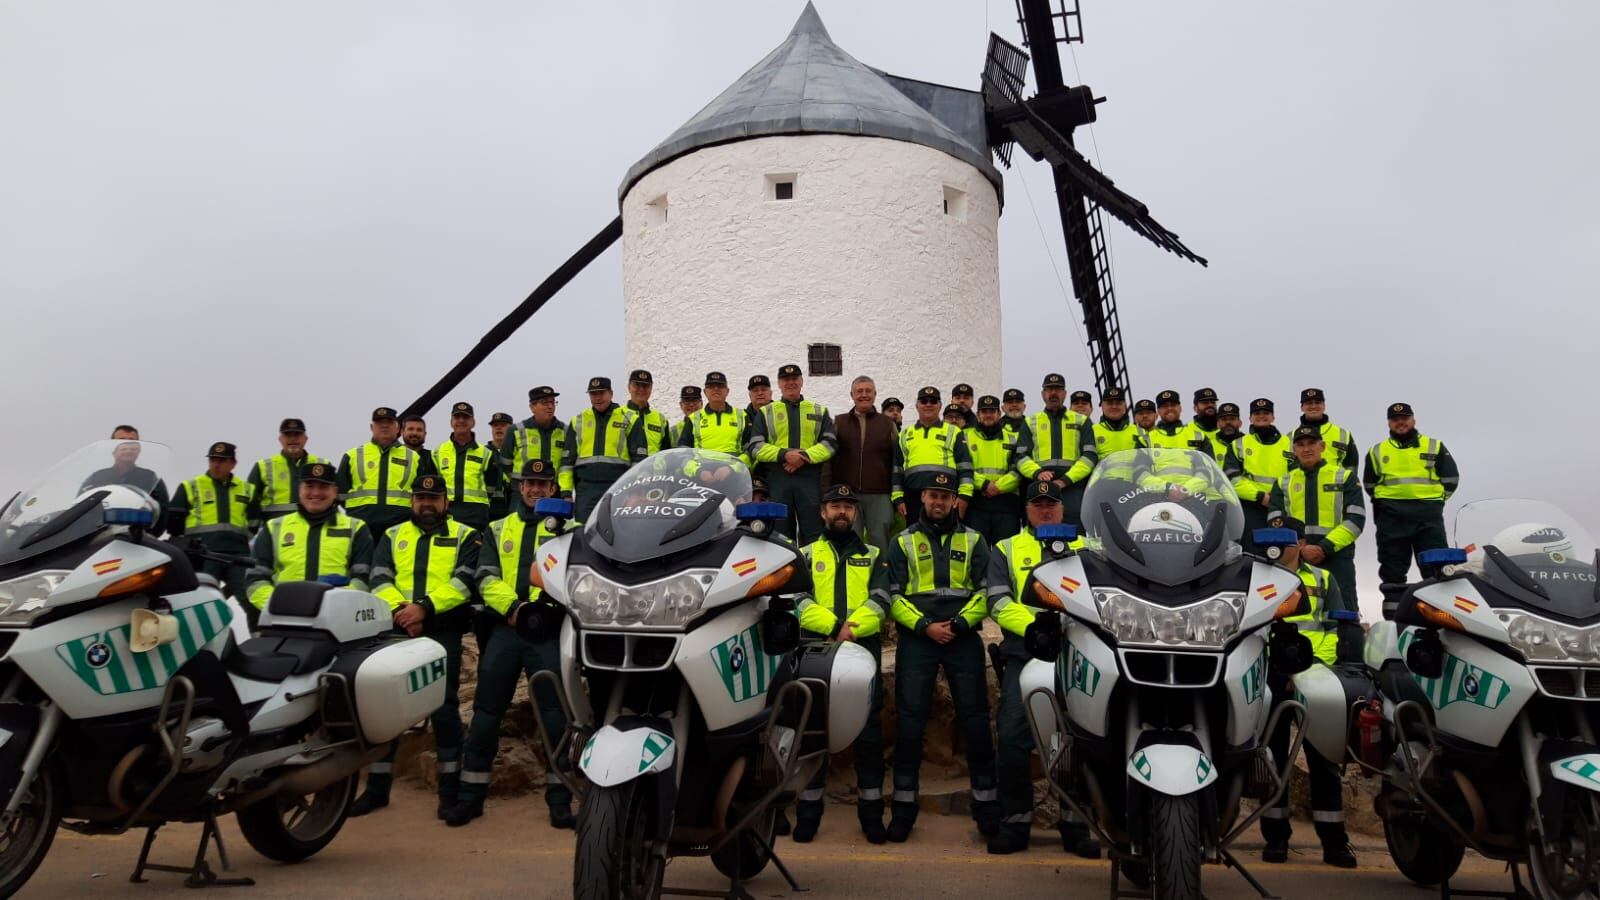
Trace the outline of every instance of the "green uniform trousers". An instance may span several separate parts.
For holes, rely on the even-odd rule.
[[[1398,602],[1408,577],[1412,561],[1422,550],[1449,547],[1443,520],[1444,502],[1435,500],[1375,500],[1374,505],[1374,518],[1376,529],[1380,587],[1384,594],[1386,616],[1390,613],[1390,605]]]
[[[779,464],[774,464],[770,469],[766,480],[769,488],[769,501],[788,505],[788,518],[775,524],[775,530],[796,541],[802,547],[820,538],[823,528],[820,511],[821,501],[821,466],[809,465],[794,473],[785,472]]]
[[[990,726],[987,693],[985,647],[979,634],[971,630],[943,645],[898,625],[896,696],[898,723],[893,762],[893,817],[916,820],[924,735],[931,712],[937,675],[942,668],[954,701],[956,721],[966,740],[966,750],[975,819],[993,809],[997,803],[994,739]]]
[[[519,680],[541,671],[559,671],[560,659],[557,639],[532,642],[505,624],[493,629],[480,656],[476,691],[471,722],[467,730],[463,759],[460,799],[480,801],[488,794],[493,762],[498,750],[500,723],[511,703]],[[535,709],[551,739],[559,743],[567,725],[560,701],[546,683],[535,685],[529,682]],[[550,807],[568,807],[572,800],[571,792],[553,770],[547,770],[545,800]],[[570,766],[570,760],[549,760],[566,771]],[[553,748],[546,747],[547,756]]]

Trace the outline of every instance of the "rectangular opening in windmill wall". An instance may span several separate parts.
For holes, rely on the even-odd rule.
[[[648,226],[656,226],[668,224],[668,200],[667,195],[663,194],[645,204],[645,221]]]
[[[967,215],[967,192],[947,185],[943,189],[943,208],[944,214],[962,222],[966,221]]]
[[[766,175],[766,199],[770,201],[785,201],[794,199],[797,177],[795,173],[777,173]]]
[[[814,343],[808,345],[808,368],[810,376],[837,376],[843,373],[842,354],[840,345],[827,343]]]

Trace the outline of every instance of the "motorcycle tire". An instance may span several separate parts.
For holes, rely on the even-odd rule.
[[[299,862],[320,852],[336,837],[347,819],[349,810],[355,799],[359,778],[358,772],[332,783],[305,797],[273,796],[239,810],[235,814],[241,833],[252,848],[266,858],[285,863]]]
[[[718,871],[731,879],[748,880],[762,872],[770,862],[776,820],[779,810],[775,807],[769,806],[750,827],[711,856],[713,864]],[[735,821],[747,811],[734,804],[728,815],[730,822]],[[758,835],[762,840],[758,841],[751,834]]]
[[[646,846],[656,815],[645,808],[646,802],[657,795],[649,778],[612,787],[591,786],[584,796],[577,819],[573,883],[573,900],[655,900],[660,897],[664,873],[663,861]]]
[[[1149,819],[1149,866],[1151,877],[1151,896],[1157,900],[1201,900],[1201,871],[1203,844],[1200,821],[1199,796],[1193,793],[1179,798],[1153,792],[1150,796]]]
[[[1527,865],[1536,895],[1543,900],[1596,900],[1600,895],[1595,884],[1572,878],[1564,869],[1571,868],[1570,862],[1565,859],[1553,862],[1545,852],[1534,823],[1528,825],[1529,840]],[[1562,817],[1569,825],[1591,830],[1600,825],[1600,810],[1587,792],[1576,792],[1579,796],[1575,798],[1570,796]]]
[[[23,887],[47,855],[59,826],[65,799],[62,778],[56,767],[47,765],[40,771],[11,824],[4,834],[4,850],[0,854],[0,898],[11,897]]]
[[[1386,844],[1391,858],[1401,873],[1416,884],[1427,887],[1436,886],[1454,875],[1463,860],[1465,847],[1430,826],[1410,822],[1392,825],[1386,819],[1383,824]]]

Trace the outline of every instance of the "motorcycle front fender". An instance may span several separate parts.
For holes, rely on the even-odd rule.
[[[1600,794],[1600,752],[1586,752],[1555,760],[1549,763],[1549,772],[1555,780],[1582,788]]]
[[[1216,782],[1218,777],[1215,765],[1204,751],[1194,745],[1171,743],[1153,743],[1132,752],[1125,771],[1132,782],[1167,796],[1180,797],[1196,792]]]
[[[619,785],[650,774],[671,772],[675,767],[677,746],[669,725],[655,719],[651,724],[636,721],[620,728],[615,724],[604,725],[586,742],[578,767],[593,784],[603,787]]]

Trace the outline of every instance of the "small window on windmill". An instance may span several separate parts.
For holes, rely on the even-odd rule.
[[[943,208],[944,214],[962,222],[967,220],[967,192],[947,185],[943,189]]]
[[[843,369],[841,348],[838,344],[824,343],[814,343],[808,345],[808,366],[809,374],[813,376],[835,376],[842,375]]]
[[[662,226],[668,223],[668,196],[663,194],[645,204],[645,219],[647,226]]]
[[[786,201],[794,199],[797,177],[795,173],[778,173],[766,175],[766,199],[770,201]]]

